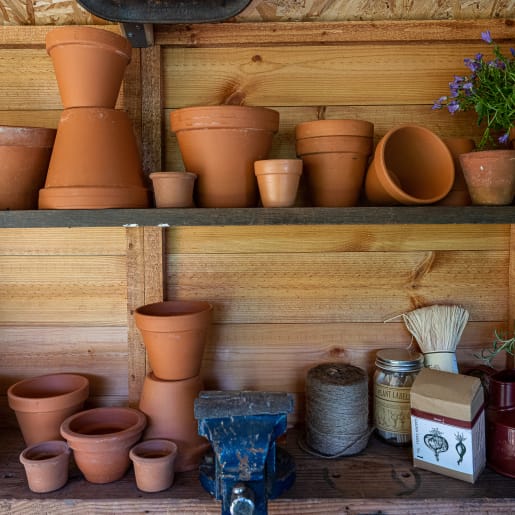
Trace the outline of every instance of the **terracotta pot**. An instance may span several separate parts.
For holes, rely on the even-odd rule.
[[[347,207],[357,205],[362,186],[367,163],[367,155],[345,152],[328,152],[323,153],[304,155],[302,159],[305,173],[307,178],[308,190],[314,206],[333,207]]]
[[[266,159],[270,150],[274,133],[279,129],[279,113],[271,109],[260,107],[225,105],[217,106],[189,107],[176,110],[171,113],[171,128],[176,134],[181,154],[187,171],[197,174],[196,204],[200,207],[251,207],[256,205],[258,200],[258,189],[253,167],[254,161]]]
[[[257,178],[262,205],[265,207],[291,207],[295,202],[296,197],[303,164],[301,159],[272,159],[270,160],[261,160],[254,163],[255,174]]]
[[[415,125],[404,125],[392,129],[380,140],[375,150],[373,159],[366,174],[365,187],[366,196],[372,204],[383,205],[402,204],[406,205],[431,204],[443,199],[450,191],[454,182],[454,163],[451,153],[443,141],[433,132],[423,127]]]
[[[131,449],[129,456],[133,463],[137,488],[145,492],[157,492],[165,490],[172,486],[174,478],[174,465],[177,454],[177,446],[173,441],[164,439],[155,439],[141,442]]]
[[[126,472],[130,465],[129,452],[131,447],[139,441],[146,425],[146,418],[144,414],[136,409],[121,407],[101,407],[79,412],[67,418],[62,424],[60,430],[62,435],[67,441],[74,454],[75,462],[87,480],[93,483],[108,483],[120,479]]]
[[[459,156],[464,175],[473,204],[482,205],[508,205],[512,204],[515,192],[515,150],[490,150],[465,153]]]
[[[173,300],[147,304],[136,309],[134,313],[135,322],[142,336],[152,370],[158,378],[166,380],[180,380],[199,375],[203,353],[210,324],[213,306],[209,303],[202,301]]]
[[[148,421],[148,426],[143,436],[144,440],[160,438],[172,440],[177,444],[178,452],[175,464],[175,471],[180,472],[198,468],[202,456],[210,447],[209,441],[198,434],[198,423],[194,416],[194,402],[199,393],[204,387],[199,375],[188,379],[176,381],[166,381],[158,379],[154,374],[150,373],[145,379],[139,404],[139,409],[146,414]]]
[[[68,480],[69,461],[71,452],[67,443],[61,440],[48,441],[41,442],[28,447],[20,454],[20,461],[24,467],[27,479],[28,485],[31,491],[38,493],[44,493],[54,491],[65,485]]]
[[[64,110],[59,121],[56,137],[44,189],[40,190],[39,199],[39,208],[47,209],[143,208],[149,205],[148,191],[144,186],[141,160],[138,146],[131,122],[126,112],[119,110],[104,108],[74,108]]]
[[[322,136],[296,140],[296,152],[298,156],[303,156],[309,154],[323,152],[346,152],[361,153],[368,156],[372,153],[373,147],[373,138],[361,136]]]
[[[28,127],[0,126],[0,209],[4,210],[8,209],[14,210],[37,209],[39,190],[44,184],[57,129],[46,128]]]
[[[131,45],[127,39],[115,33],[103,29],[83,26],[62,26],[49,31],[46,37],[46,49],[52,60],[62,101],[65,108],[74,107],[103,107],[114,108],[126,68],[130,61],[132,49]]]
[[[473,151],[475,148],[475,140],[467,138],[455,137],[453,138],[445,138],[443,141],[449,149],[453,157],[455,169],[455,177],[453,185],[448,195],[443,199],[437,203],[438,205],[459,206],[471,205],[471,199],[459,159],[459,155],[465,153]]]
[[[297,125],[295,129],[295,135],[297,140],[299,139],[323,136],[358,136],[372,138],[374,134],[374,125],[370,122],[364,120],[340,119],[327,120],[318,120],[303,122]]]
[[[150,179],[152,180],[155,199],[156,208],[185,208],[194,206],[193,199],[193,194],[194,184],[197,177],[196,174],[188,172],[155,172],[150,174]]]
[[[14,410],[25,442],[29,446],[46,440],[57,440],[61,438],[59,429],[62,422],[69,416],[81,410],[89,394],[89,382],[87,378],[80,375],[63,373],[59,373],[40,376],[23,380],[11,385],[7,392],[9,407]]]
[[[490,468],[501,474],[511,477],[515,477],[515,369],[506,369],[491,375],[489,379],[489,397],[488,401],[486,433],[487,437],[487,462]]]

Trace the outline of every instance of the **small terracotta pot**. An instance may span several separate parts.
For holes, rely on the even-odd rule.
[[[482,205],[508,205],[512,204],[515,192],[515,150],[490,150],[465,153],[459,156],[464,175],[473,204]]]
[[[506,369],[491,375],[489,379],[489,390],[486,433],[487,437],[487,462],[490,468],[501,474],[511,477],[515,477],[515,369]]]
[[[451,138],[445,138],[443,141],[449,149],[453,157],[455,168],[455,177],[453,186],[447,196],[436,204],[438,205],[459,206],[470,205],[471,201],[470,196],[459,159],[459,155],[465,153],[473,151],[475,148],[475,140],[468,138],[455,137]]]
[[[127,39],[115,33],[99,28],[80,26],[64,26],[53,29],[46,34],[46,49],[52,60],[62,101],[65,108],[74,107],[103,107],[114,108],[126,68],[131,58],[132,47]]]
[[[365,187],[366,196],[372,204],[383,205],[405,204],[403,205],[431,204],[443,199],[450,191],[454,182],[454,163],[451,153],[443,141],[434,133],[428,129],[417,125],[404,125],[392,129],[380,140],[375,150],[373,159],[366,174]]]
[[[32,127],[0,126],[0,209],[4,210],[8,209],[13,210],[37,209],[39,190],[44,184],[57,129]]]
[[[54,491],[65,485],[68,480],[69,461],[71,452],[67,443],[61,440],[41,442],[28,447],[20,455],[20,461],[24,466],[27,479],[30,490],[37,493],[44,493]]]
[[[193,207],[193,193],[195,181],[197,177],[196,174],[188,172],[154,172],[149,176],[152,181],[155,199],[156,208],[184,208]]]
[[[63,110],[59,123],[44,188],[39,192],[39,209],[70,209],[137,208],[147,207],[149,203],[149,195],[144,183],[141,160],[138,146],[131,122],[126,112],[119,110],[104,108],[74,108]]]
[[[302,159],[307,180],[309,194],[314,206],[331,207],[348,207],[357,205],[362,187],[367,161],[367,155],[347,152],[328,152],[323,153],[304,155]]]
[[[368,156],[372,153],[373,147],[373,138],[361,136],[343,136],[324,136],[301,139],[296,140],[296,152],[298,156],[303,156],[309,154],[323,152],[346,152],[361,153]]]
[[[62,373],[38,376],[20,381],[10,386],[7,392],[9,407],[14,410],[24,439],[27,446],[44,441],[61,439],[59,428],[62,422],[69,416],[81,410],[89,394],[89,380],[81,375]]]
[[[173,441],[164,439],[154,439],[141,442],[135,446],[130,450],[129,457],[133,463],[137,488],[145,492],[157,492],[165,490],[172,486],[174,478],[174,465],[177,454],[177,446]]]
[[[139,404],[139,409],[146,414],[148,421],[148,426],[143,436],[144,440],[160,438],[172,440],[177,444],[178,452],[175,464],[175,471],[180,472],[198,468],[202,456],[210,446],[209,441],[198,434],[198,423],[194,416],[194,402],[203,387],[203,383],[199,375],[188,379],[176,381],[166,381],[158,379],[154,374],[148,373],[145,379]]]
[[[101,407],[79,412],[67,418],[62,424],[60,430],[62,435],[67,441],[74,454],[75,462],[87,480],[93,483],[108,483],[120,479],[126,472],[130,465],[129,452],[131,447],[139,441],[146,425],[146,418],[144,414],[136,409],[120,407]]]
[[[142,336],[152,370],[158,378],[166,380],[180,380],[199,375],[201,362],[210,325],[213,306],[209,303],[204,301],[173,300],[148,304],[137,308],[134,313],[135,322]]]
[[[295,135],[297,140],[305,138],[309,138],[323,136],[356,136],[372,138],[374,134],[374,125],[370,122],[363,120],[355,119],[337,119],[327,120],[318,120],[303,122],[297,125],[295,129]]]
[[[253,167],[255,161],[267,158],[271,147],[273,135],[279,128],[279,112],[263,107],[220,105],[181,108],[171,112],[171,128],[176,134],[181,154],[187,171],[197,173],[196,204],[200,207],[251,207],[256,205],[258,200],[258,189]]]
[[[271,159],[269,160],[261,160],[254,163],[255,174],[257,178],[261,200],[264,207],[291,207],[295,202],[296,197],[303,164],[301,159]]]

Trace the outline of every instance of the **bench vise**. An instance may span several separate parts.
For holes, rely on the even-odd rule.
[[[212,443],[212,449],[203,458],[200,465],[200,479],[202,486],[218,500],[222,501],[221,515],[267,515],[267,500],[276,498],[293,484],[295,479],[295,467],[293,459],[288,452],[276,445],[276,439],[287,430],[287,414],[293,410],[293,399],[290,394],[273,392],[239,391],[202,391],[195,401],[194,410],[195,417],[198,421],[198,432]]]

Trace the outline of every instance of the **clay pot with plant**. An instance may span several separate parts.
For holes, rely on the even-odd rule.
[[[505,56],[498,45],[493,40],[489,30],[480,34],[484,42],[491,46],[494,59],[488,59],[479,52],[474,58],[465,58],[464,63],[468,70],[465,74],[456,75],[450,85],[450,95],[442,97],[435,102],[433,109],[440,109],[445,106],[451,114],[463,111],[471,111],[477,113],[477,125],[484,128],[476,151],[459,155],[460,161],[473,204],[484,205],[511,205],[515,194],[515,151],[511,147],[512,133],[515,123],[515,51],[511,49],[511,56]]]

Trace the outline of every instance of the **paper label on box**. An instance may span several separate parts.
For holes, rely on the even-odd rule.
[[[437,421],[432,418],[425,418],[411,415],[413,452],[416,459],[441,467],[461,472],[473,476],[478,467],[483,467],[483,457],[485,453],[484,442],[485,418],[483,410],[472,427],[462,427],[471,425],[467,424],[454,425]]]

